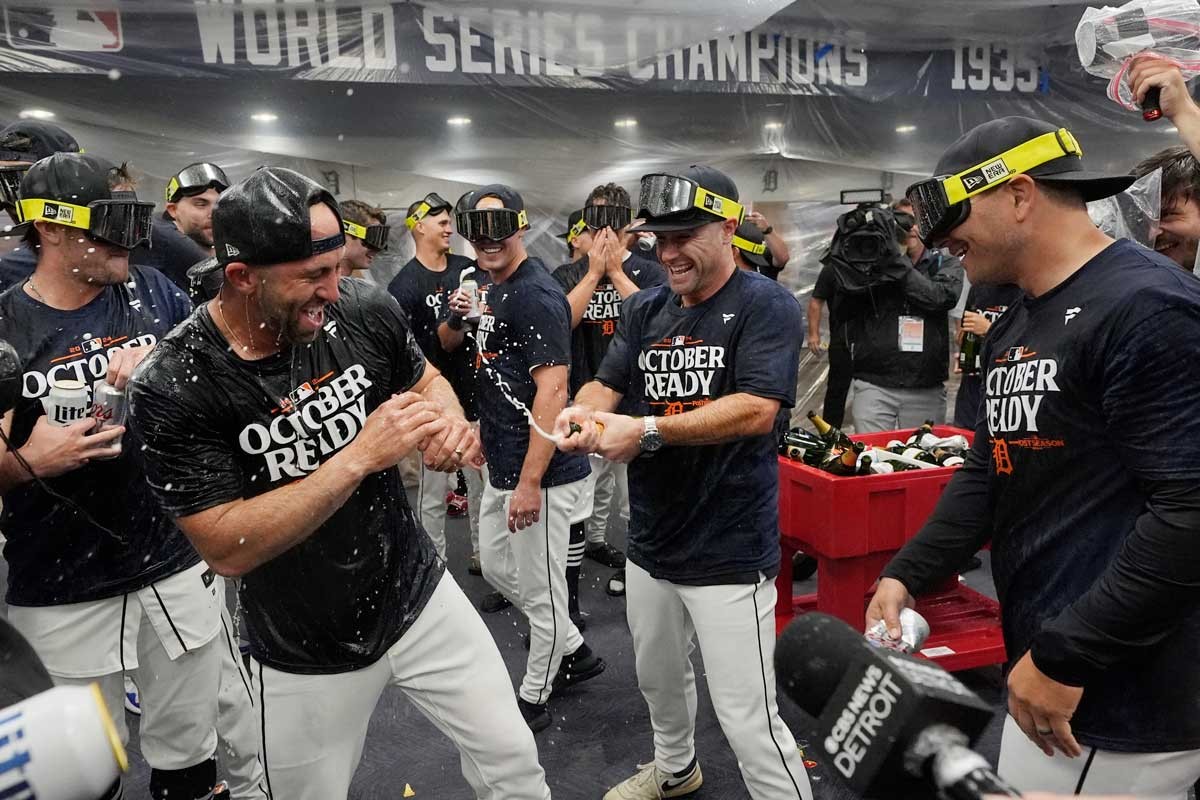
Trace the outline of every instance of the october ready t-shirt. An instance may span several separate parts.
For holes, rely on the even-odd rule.
[[[637,416],[666,416],[694,411],[721,397],[741,392],[779,401],[784,409],[793,406],[798,369],[802,313],[796,300],[780,284],[758,274],[738,269],[714,296],[699,305],[685,308],[666,285],[640,291],[626,300],[616,335],[596,379],[624,396],[623,408]],[[780,557],[778,523],[778,468],[775,436],[769,433],[715,445],[662,447],[657,453],[639,456],[629,465],[630,517],[627,557],[656,578],[689,584],[756,582],[759,574],[776,575]]]
[[[186,516],[243,498],[252,498],[302,479],[356,439],[369,415],[385,400],[414,386],[424,374],[425,360],[396,301],[383,290],[352,278],[339,281],[340,300],[327,308],[325,326],[312,344],[291,346],[267,358],[249,363],[235,356],[204,305],[168,337],[136,373],[131,394],[133,423],[146,439],[149,480],[162,504],[175,516]],[[240,589],[253,658],[272,667],[294,673],[337,673],[369,666],[382,656],[417,618],[445,570],[429,538],[415,520],[396,466],[368,476],[342,505],[310,537],[244,575]]]

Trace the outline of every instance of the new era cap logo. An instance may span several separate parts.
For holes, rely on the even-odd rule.
[[[226,255],[231,257],[235,257],[240,255],[240,251],[234,246],[230,244],[226,244],[225,247]]]
[[[47,202],[48,203],[44,203],[42,216],[49,220],[57,220],[66,223],[70,223],[74,221],[74,210],[68,206],[62,206]]]
[[[962,183],[967,191],[973,191],[981,186],[990,185],[1008,177],[1012,173],[1003,160],[998,158],[970,172],[962,177]]]
[[[984,178],[980,176],[970,176],[965,178],[963,182],[967,189],[970,190],[975,188],[984,182]]]

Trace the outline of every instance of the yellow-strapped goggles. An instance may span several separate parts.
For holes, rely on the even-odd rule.
[[[740,203],[712,192],[686,178],[664,174],[649,174],[641,177],[638,218],[656,218],[696,209],[703,211],[719,219],[736,219],[739,224],[743,221],[745,210]]]
[[[387,224],[364,226],[343,219],[343,229],[347,235],[364,241],[368,248],[378,251],[386,250],[391,226]]]
[[[503,241],[529,225],[526,210],[517,211],[503,208],[486,208],[484,209],[471,209],[459,212],[456,216],[459,234],[470,242],[489,241]]]
[[[1077,140],[1065,127],[1059,130],[1041,135],[954,175],[934,177],[914,184],[906,190],[906,197],[912,203],[920,237],[925,244],[932,245],[966,220],[970,211],[969,199],[1045,163],[1066,156],[1082,157],[1083,151]]]
[[[150,243],[154,204],[132,200],[103,200],[80,206],[56,200],[31,198],[21,200],[18,207],[21,222],[45,221],[85,230],[88,237],[127,249],[132,249],[142,243]]]
[[[430,193],[405,220],[406,227],[411,230],[415,227],[417,223],[432,213],[438,213],[444,210],[449,210],[453,207],[449,202],[442,198],[437,193]]]
[[[568,230],[566,237],[566,243],[569,245],[581,234],[587,230],[588,226],[586,220],[580,219]]]
[[[765,243],[755,243],[741,237],[734,235],[732,241],[733,246],[747,253],[758,255],[763,255],[767,249]]]

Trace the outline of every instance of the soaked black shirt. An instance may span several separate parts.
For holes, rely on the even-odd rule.
[[[992,563],[1010,664],[1032,649],[1034,662],[1050,677],[1085,689],[1070,726],[1084,745],[1124,752],[1162,752],[1200,748],[1200,612],[1200,543],[1195,509],[1200,488],[1200,416],[1196,412],[1196,387],[1200,385],[1200,283],[1164,257],[1124,240],[1112,244],[1059,286],[1037,298],[1022,297],[992,326],[983,348],[985,399],[970,457],[949,484],[929,522],[884,570],[917,593],[937,583],[991,535]]]
[[[348,277],[339,282],[340,300],[328,308],[325,327],[312,344],[295,346],[257,362],[246,362],[233,354],[205,306],[168,337],[135,375],[132,403],[134,423],[146,438],[149,481],[162,503],[172,515],[186,516],[242,498],[251,498],[305,477],[358,436],[368,415],[388,398],[413,386],[423,376],[425,360],[396,302],[385,291]],[[396,466],[366,477],[346,502],[311,537],[245,575],[240,589],[253,658],[274,668],[295,673],[337,673],[368,666],[384,655],[418,617],[445,569],[430,540],[415,520]]]
[[[31,481],[4,494],[1,527],[7,539],[3,554],[9,564],[7,602],[21,606],[48,606],[102,599],[137,590],[198,563],[199,557],[182,533],[161,510],[145,482],[142,448],[135,432],[124,433],[121,456],[112,460],[95,460],[81,468],[44,480],[53,490],[72,499],[87,515],[55,498]],[[42,404],[51,380],[78,379],[90,386],[106,376],[110,354],[119,349],[155,344],[192,311],[187,297],[158,272],[149,268],[131,267],[129,283],[110,286],[83,308],[67,311],[51,308],[32,298],[19,283],[0,297],[0,337],[14,345],[24,365],[23,396],[14,413],[11,440],[14,447],[24,446],[37,419],[45,414]]]
[[[475,396],[475,354],[468,338],[457,350],[448,353],[442,346],[437,331],[440,324],[449,318],[449,298],[457,289],[462,271],[475,266],[473,260],[450,253],[447,257],[447,267],[442,273],[428,269],[414,256],[391,281],[387,289],[396,299],[408,317],[415,338],[428,359],[449,380],[469,420],[477,419]],[[486,281],[487,274],[478,269],[469,276],[481,284]]]
[[[570,392],[573,397],[583,385],[593,380],[601,362],[615,334],[621,311],[623,298],[606,275],[600,279],[578,326],[572,330]],[[639,290],[666,283],[666,274],[659,262],[630,251],[621,268]],[[578,285],[588,271],[589,257],[585,256],[577,261],[562,265],[553,272],[554,277],[568,294]]]
[[[617,333],[596,377],[598,381],[623,395],[624,409],[636,416],[664,416],[692,411],[723,396],[742,393],[780,401],[782,409],[794,404],[800,350],[802,313],[796,300],[783,286],[760,274],[739,269],[713,297],[694,307],[683,307],[667,285],[641,291],[626,300]],[[664,447],[654,454],[638,457],[629,465],[630,517],[627,557],[656,578],[687,584],[756,583],[759,572],[775,575],[780,557],[778,522],[778,468],[774,434],[768,433],[717,445]]]

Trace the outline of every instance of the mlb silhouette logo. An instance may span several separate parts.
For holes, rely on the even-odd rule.
[[[82,342],[81,347],[82,353],[89,353],[99,351],[102,347],[102,340],[99,338],[92,338]]]
[[[316,392],[310,382],[305,382],[295,389],[289,396],[289,400],[296,406]]]
[[[5,8],[4,13],[8,43],[14,48],[29,50],[51,50],[73,52],[117,52],[123,49],[123,34],[120,13],[113,5],[78,3],[74,7],[62,4],[15,6]]]
[[[685,344],[686,338],[685,336],[675,336],[672,341],[672,346],[682,346]]]

